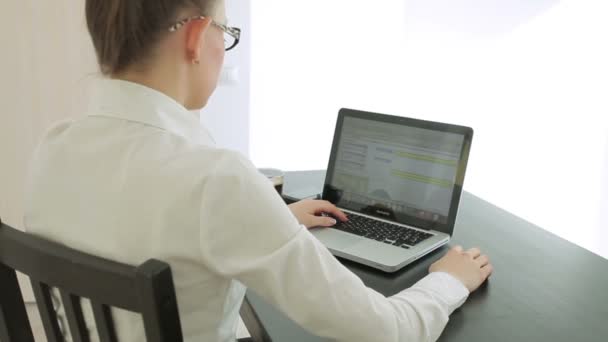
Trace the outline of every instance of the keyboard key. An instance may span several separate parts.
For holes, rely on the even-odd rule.
[[[433,236],[433,234],[388,223],[371,219],[361,216],[350,214],[348,222],[339,222],[334,228],[346,232],[371,239],[393,245],[405,248],[409,248],[409,246],[413,246]]]
[[[407,243],[407,241],[403,239],[398,239],[395,243],[395,245],[399,246],[403,246],[402,245]]]

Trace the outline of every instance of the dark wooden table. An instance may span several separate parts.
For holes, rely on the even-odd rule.
[[[583,249],[505,211],[469,193],[464,192],[451,245],[460,244],[466,247],[478,246],[491,257],[496,271],[488,283],[470,296],[467,302],[453,314],[440,340],[454,342],[488,341],[495,342],[510,341],[577,341],[608,341],[608,260]],[[429,265],[443,255],[449,247],[445,247],[394,274],[388,274],[345,260],[339,260],[363,280],[366,285],[388,296],[392,295],[412,285],[427,274]],[[274,341],[320,341],[324,340],[307,332],[253,293],[249,292],[248,297]],[[321,192],[324,175],[323,171],[289,172],[286,177],[285,194],[299,189],[315,187]]]

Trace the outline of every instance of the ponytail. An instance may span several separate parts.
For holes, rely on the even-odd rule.
[[[106,75],[114,75],[122,72],[135,63],[142,62],[150,53],[152,49],[159,39],[177,18],[176,17],[180,10],[187,8],[193,8],[197,10],[203,15],[209,15],[208,11],[216,0],[86,0],[85,12],[87,21],[87,26],[95,48],[101,72]]]

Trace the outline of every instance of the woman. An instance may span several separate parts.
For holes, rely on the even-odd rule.
[[[432,266],[429,275],[411,288],[388,299],[367,287],[344,267],[308,232],[307,227],[334,225],[336,221],[318,214],[329,213],[343,221],[348,218],[329,202],[305,201],[287,207],[268,182],[247,159],[236,153],[218,148],[192,111],[204,107],[216,87],[225,52],[238,43],[239,30],[226,27],[224,0],[86,0],[86,15],[89,30],[104,78],[97,86],[86,117],[58,125],[51,129],[37,152],[28,193],[26,227],[31,232],[93,254],[125,263],[138,264],[152,257],[168,262],[172,266],[185,341],[234,341],[239,308],[247,285],[312,333],[339,340],[360,341],[429,341],[437,339],[451,314],[493,271],[488,259],[477,249],[464,251],[458,246]],[[123,341],[144,341],[141,319],[130,313],[116,310],[114,314],[119,335]]]

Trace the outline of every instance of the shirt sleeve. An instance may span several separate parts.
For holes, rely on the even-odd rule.
[[[445,273],[433,273],[399,294],[389,298],[365,286],[359,278],[338,262],[322,244],[304,227],[300,225],[266,178],[259,173],[248,160],[238,156],[228,156],[217,168],[217,172],[204,181],[201,208],[200,244],[202,261],[213,271],[225,277],[239,280],[308,331],[319,336],[342,341],[435,341],[440,335],[448,321],[448,316],[467,299],[468,291],[458,280]]]

